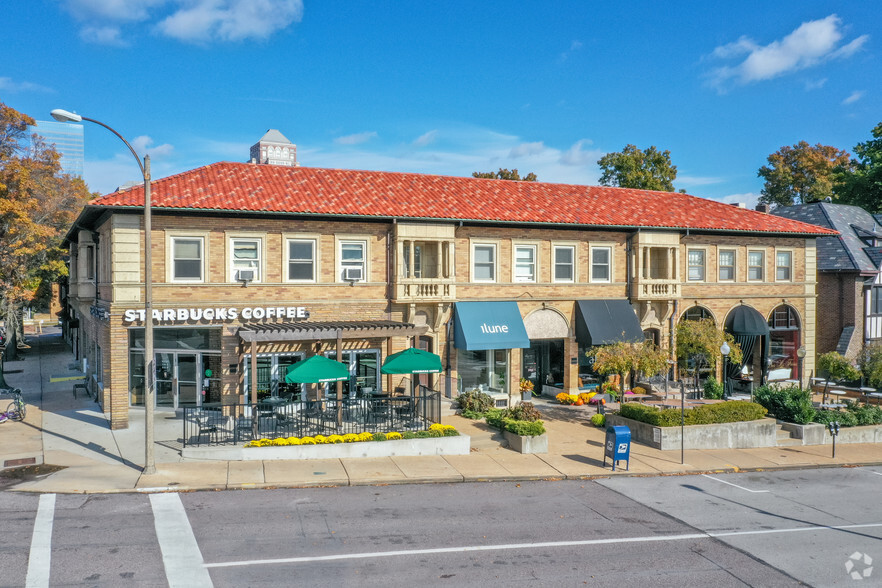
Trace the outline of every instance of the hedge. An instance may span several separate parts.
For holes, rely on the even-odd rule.
[[[684,425],[692,425],[715,424],[758,420],[766,416],[767,410],[759,404],[745,401],[731,401],[722,403],[708,404],[684,410]],[[675,408],[661,410],[654,406],[632,403],[624,403],[619,410],[620,416],[656,426],[664,427],[679,426],[681,422],[681,411]]]

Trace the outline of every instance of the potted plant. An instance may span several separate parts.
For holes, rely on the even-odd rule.
[[[526,378],[520,378],[519,385],[519,389],[521,393],[523,402],[530,401],[532,398],[534,391],[534,383]]]

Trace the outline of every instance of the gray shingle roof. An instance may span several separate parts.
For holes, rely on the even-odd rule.
[[[863,273],[879,272],[882,251],[873,244],[873,238],[882,239],[882,226],[873,215],[861,208],[854,206],[821,202],[773,209],[772,214],[836,230],[841,234],[837,236],[822,237],[817,239],[817,257],[818,269],[822,271],[855,271]]]

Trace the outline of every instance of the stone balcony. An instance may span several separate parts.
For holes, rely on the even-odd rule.
[[[456,297],[456,287],[453,279],[447,278],[398,278],[394,284],[395,296],[395,302],[402,303],[425,302],[439,302],[454,301]]]
[[[679,281],[669,280],[637,279],[634,291],[635,297],[639,300],[666,300],[679,299],[681,296],[681,289]]]

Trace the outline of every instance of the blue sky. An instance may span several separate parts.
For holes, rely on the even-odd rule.
[[[679,173],[675,186],[696,195],[732,202],[755,202],[763,183],[755,175],[771,152],[802,140],[850,150],[882,120],[881,2],[679,2],[501,1],[391,2],[288,0],[3,0],[4,37],[0,43],[0,101],[39,120],[50,120],[49,111],[60,107],[105,122],[127,137],[141,154],[150,152],[155,179],[216,161],[247,161],[249,149],[270,127],[278,129],[298,146],[298,158],[303,166],[416,172],[464,176],[503,167],[535,172],[541,181],[597,184],[599,157],[629,144],[670,150]],[[140,177],[130,152],[108,131],[87,123],[85,178],[91,189],[102,193]]]

